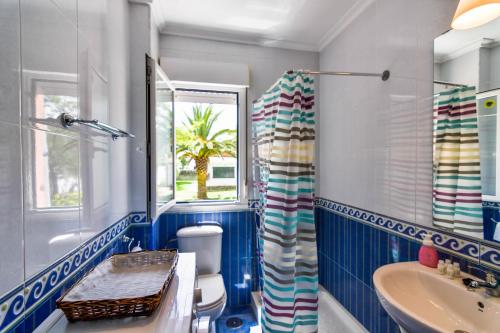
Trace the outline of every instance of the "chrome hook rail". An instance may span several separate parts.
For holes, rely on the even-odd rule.
[[[63,127],[68,128],[74,125],[75,123],[85,125],[93,128],[107,133],[111,135],[112,139],[115,140],[119,137],[127,137],[132,138],[136,137],[132,134],[117,128],[111,126],[101,122],[97,120],[89,120],[79,119],[74,117],[67,113],[62,113],[60,116],[61,123]]]

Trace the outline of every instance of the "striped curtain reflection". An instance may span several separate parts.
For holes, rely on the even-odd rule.
[[[317,295],[318,285],[316,237],[313,208],[314,188],[314,158],[315,126],[313,78],[309,75],[295,72],[288,72],[283,75],[273,87],[253,104],[253,123],[254,167],[255,181],[260,199],[261,215],[260,245],[263,280],[262,298],[263,304],[261,324],[264,332],[317,332],[318,300]]]
[[[480,156],[476,102],[475,87],[461,87],[442,92],[435,97],[434,108],[434,119],[433,204],[433,221],[435,225],[451,229],[455,232],[483,239],[483,223],[481,189]]]

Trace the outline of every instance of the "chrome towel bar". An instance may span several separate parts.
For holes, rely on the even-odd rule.
[[[62,113],[60,116],[61,123],[63,127],[68,128],[75,124],[82,124],[107,133],[111,135],[112,139],[115,140],[119,137],[127,137],[132,138],[136,137],[132,134],[98,121],[99,120],[86,120],[75,118],[67,113]]]

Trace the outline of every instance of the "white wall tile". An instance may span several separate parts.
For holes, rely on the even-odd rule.
[[[14,0],[7,0],[0,2],[0,40],[3,45],[0,49],[0,117],[0,121],[18,125],[20,117],[19,100],[19,75],[20,61],[19,56],[20,52],[19,31],[19,10],[18,1]]]
[[[22,148],[23,154],[23,166],[24,192],[23,209],[24,213],[26,277],[32,276],[55,261],[80,244],[80,216],[81,200],[80,169],[80,156],[79,141],[73,138],[35,129],[26,129],[22,130],[23,140]]]
[[[320,53],[320,67],[323,71],[328,69],[377,72],[387,69],[391,70],[391,78],[386,82],[370,78],[341,78],[321,77],[320,94],[321,106],[319,179],[321,183],[320,196],[409,221],[431,225],[432,181],[432,103],[433,39],[446,30],[457,4],[455,0],[436,1],[386,0],[376,0]],[[357,150],[363,157],[356,156]]]
[[[376,68],[379,70],[390,69],[393,77],[399,77],[414,78],[416,74],[417,24],[418,16],[416,15],[417,11],[418,1],[410,0],[378,0],[376,3],[376,22],[375,29],[377,36],[377,50],[374,66],[371,70],[372,71]]]
[[[110,176],[110,164],[109,147],[114,143],[110,142],[102,143],[96,140],[81,140],[81,164],[80,162],[81,172],[82,200],[83,205],[80,220],[80,226],[82,233],[82,241],[89,239],[113,223],[110,219],[110,198],[114,191],[111,187]]]
[[[60,125],[56,118],[61,113],[66,111],[78,117],[77,58],[77,29],[75,24],[64,16],[63,12],[52,2],[48,0],[21,0],[21,9],[22,30],[21,39],[22,65],[23,78],[22,97],[22,126],[31,126],[46,130],[60,132]],[[53,107],[42,107],[46,95],[59,96],[72,96],[73,102],[54,103]],[[50,123],[54,126],[45,126]]]
[[[96,119],[124,129],[129,126],[129,41],[128,0],[110,1],[103,0],[78,1],[41,0],[20,0],[20,10],[15,0],[0,3],[0,24],[4,25],[3,15],[7,13],[10,23],[0,33],[3,42],[9,36],[13,48],[2,48],[0,66],[2,76],[9,85],[0,85],[1,100],[0,104],[2,135],[9,136],[9,141],[1,140],[0,149],[7,158],[1,165],[3,175],[14,181],[2,182],[4,188],[9,188],[9,195],[2,195],[2,204],[6,204],[4,217],[10,222],[0,224],[2,234],[9,234],[10,238],[2,243],[2,252],[8,251],[14,258],[8,267],[2,264],[1,280],[7,282],[5,288],[12,287],[46,267],[90,237],[129,213],[129,142],[125,138],[115,142],[97,131],[90,132],[84,127],[76,125],[69,129],[62,128],[57,119],[60,113],[67,112],[83,118]],[[22,88],[15,73],[22,66]],[[16,89],[22,96],[22,106],[17,105]],[[17,30],[21,16],[22,36]],[[7,104],[4,94],[13,97]],[[22,115],[22,129],[18,126]],[[25,245],[24,258],[22,246],[23,241]],[[0,294],[5,291],[3,284]],[[4,267],[10,270],[4,273]]]
[[[110,60],[108,56],[108,38],[107,29],[108,9],[110,1],[100,0],[86,0],[82,1],[78,1],[78,27],[79,33],[78,44],[78,53],[79,57],[88,57],[88,64],[93,71],[104,80],[107,81],[108,71],[108,63]]]
[[[20,129],[19,125],[4,124],[0,122],[0,211],[2,212],[0,216],[0,235],[2,235],[0,246],[0,280],[2,281],[0,285],[0,295],[19,284],[23,282],[24,274],[23,241],[22,198],[21,158],[20,143]]]

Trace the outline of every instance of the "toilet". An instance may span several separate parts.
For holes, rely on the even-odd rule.
[[[202,297],[202,301],[196,304],[197,318],[210,317],[211,332],[215,332],[215,321],[223,312],[227,301],[227,297],[223,279],[220,273],[221,263],[221,258],[222,236],[223,231],[221,227],[216,225],[199,225],[197,226],[185,227],[178,230],[177,235],[179,250],[181,252],[196,252],[196,262],[198,273],[197,286],[201,289]]]

